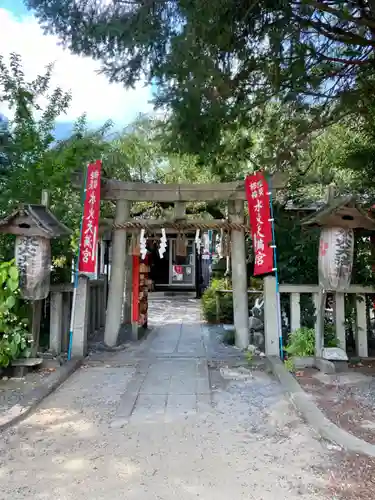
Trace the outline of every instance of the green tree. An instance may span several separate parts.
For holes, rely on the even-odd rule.
[[[109,148],[104,157],[106,175],[123,181],[169,183],[199,183],[220,182],[220,177],[213,175],[208,165],[203,167],[196,156],[185,154],[177,154],[165,148],[165,142],[169,139],[166,136],[165,123],[148,116],[141,116],[117,135],[111,137]],[[133,203],[131,211],[133,216],[141,216],[160,217],[164,209],[172,208],[174,204],[143,202],[141,203]],[[207,211],[218,218],[222,218],[223,214],[217,204],[208,206],[204,203],[189,203],[187,207],[187,214],[193,214]]]
[[[6,117],[0,114],[0,175],[2,176],[6,174],[8,165],[9,165],[9,160],[5,151],[9,142],[10,134]]]
[[[12,116],[8,125],[10,134],[4,147],[3,152],[7,159],[7,168],[2,177],[2,187],[0,195],[0,209],[3,215],[21,202],[35,203],[39,201],[42,187],[49,188],[54,184],[56,174],[51,147],[54,141],[53,132],[56,118],[69,107],[70,95],[57,88],[49,95],[49,84],[52,70],[52,66],[47,67],[46,73],[29,82],[25,80],[20,56],[16,54],[11,54],[9,64],[6,64],[4,57],[0,55],[0,84],[1,100],[8,104]],[[47,105],[42,109],[39,102],[41,98],[47,98]]]
[[[263,121],[263,106],[276,99],[292,103],[303,112],[308,107],[310,115],[305,133],[320,129],[354,110],[365,96],[374,96],[375,7],[372,1],[310,0],[261,0],[257,2],[225,0],[213,2],[170,0],[111,2],[99,3],[93,0],[26,0],[47,31],[57,34],[73,52],[92,56],[101,61],[105,72],[112,81],[118,81],[130,86],[143,79],[157,84],[156,105],[170,109],[170,143],[176,150],[199,155],[206,160],[212,156],[213,164],[227,151],[226,137],[229,132],[232,140],[229,157],[235,152],[237,160],[246,161],[249,149],[249,136],[245,131],[257,129]],[[223,162],[215,166],[222,172]]]
[[[79,221],[81,212],[80,193],[72,190],[69,180],[73,172],[78,168],[82,168],[90,161],[101,156],[108,146],[104,138],[110,124],[106,124],[97,131],[89,132],[85,116],[76,121],[71,137],[65,141],[55,142],[54,131],[56,119],[67,110],[71,96],[58,88],[51,90],[50,83],[53,67],[48,66],[44,75],[39,76],[29,83],[23,74],[21,56],[11,53],[9,63],[0,55],[0,100],[8,105],[10,118],[5,131],[6,137],[1,143],[1,151],[5,160],[0,179],[0,217],[4,217],[22,203],[39,203],[42,190],[47,189],[50,194],[52,211],[73,230],[79,227]],[[11,237],[2,236],[1,248],[2,258],[6,260],[13,256],[13,241]],[[69,241],[57,241],[53,243],[54,257],[71,254]],[[46,102],[44,108],[39,104],[41,100]]]
[[[157,136],[156,122],[153,118],[146,115],[141,115],[119,133],[111,137],[109,148],[105,158],[106,162],[106,172],[109,177],[113,177],[119,180],[139,182],[156,182],[159,176],[159,172],[162,166],[164,158],[160,143]]]

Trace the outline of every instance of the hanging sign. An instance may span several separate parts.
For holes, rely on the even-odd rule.
[[[81,228],[81,234],[79,256],[79,265],[78,269],[80,273],[93,274],[96,272],[96,268],[98,241],[100,206],[100,186],[101,168],[102,164],[100,160],[88,165],[86,181],[86,193],[83,211],[83,216]]]
[[[274,268],[274,257],[272,245],[272,226],[270,210],[270,197],[267,182],[262,172],[257,172],[253,175],[246,176],[245,185],[247,199],[249,208],[250,222],[252,233],[253,245],[255,258],[254,267],[254,275],[260,275],[272,272]]]
[[[175,281],[183,281],[183,267],[180,265],[174,265],[172,271],[172,280]]]

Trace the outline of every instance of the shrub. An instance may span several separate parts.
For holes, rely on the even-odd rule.
[[[289,358],[284,361],[284,365],[287,370],[292,373],[295,372],[295,366],[293,360],[293,358]]]
[[[30,353],[30,345],[31,341],[27,328],[27,320],[21,319],[19,314],[15,313],[19,304],[19,274],[13,260],[9,262],[4,262],[0,264],[0,367],[7,367],[11,361],[20,357],[27,357]]]
[[[315,329],[313,328],[302,327],[289,334],[288,343],[285,349],[288,355],[301,357],[314,356],[315,352]],[[325,325],[324,340],[324,346],[329,347],[337,347],[339,343],[335,333],[335,329],[334,325],[327,324]]]
[[[205,320],[209,323],[217,323],[217,313],[216,309],[217,305],[217,290],[231,290],[232,287],[228,279],[213,279],[210,286],[205,291],[202,296],[202,307]],[[219,323],[232,324],[233,322],[233,302],[231,293],[219,293],[218,296],[220,307]]]
[[[205,291],[202,296],[202,304],[203,316],[208,323],[217,323],[219,319],[219,323],[228,324],[233,324],[234,320],[233,311],[233,297],[232,293],[221,293],[217,294],[217,290],[232,290],[232,285],[229,278],[223,278],[221,279],[213,279],[210,286]],[[262,286],[262,281],[255,279],[250,279],[250,289],[261,290]],[[251,309],[254,305],[256,297],[254,294],[249,294],[248,297],[249,315]],[[219,317],[217,320],[216,309],[217,305],[216,301],[218,296],[220,311]]]
[[[302,327],[297,329],[289,334],[288,343],[285,349],[289,356],[293,356],[304,357],[313,356],[315,351],[315,330],[312,328]]]

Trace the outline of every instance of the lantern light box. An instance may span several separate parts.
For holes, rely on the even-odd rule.
[[[15,252],[16,263],[20,272],[20,287],[23,298],[34,301],[46,298],[49,292],[50,284],[51,262],[51,256],[50,239],[58,237],[69,236],[72,232],[53,215],[45,205],[34,205],[28,204],[21,207],[0,221],[0,233],[11,234],[16,235]]]
[[[315,213],[303,221],[301,225],[308,226],[317,226],[321,228],[318,262],[319,264],[319,284],[321,288],[327,291],[345,291],[350,285],[352,273],[354,252],[354,229],[360,229],[368,231],[375,231],[375,221],[364,212],[353,196],[347,196],[345,197],[337,198],[328,203]]]

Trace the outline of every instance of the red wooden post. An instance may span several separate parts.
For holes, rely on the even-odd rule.
[[[139,319],[139,279],[140,259],[138,255],[133,255],[133,262],[132,271],[133,275],[132,286],[132,323],[138,323]]]

